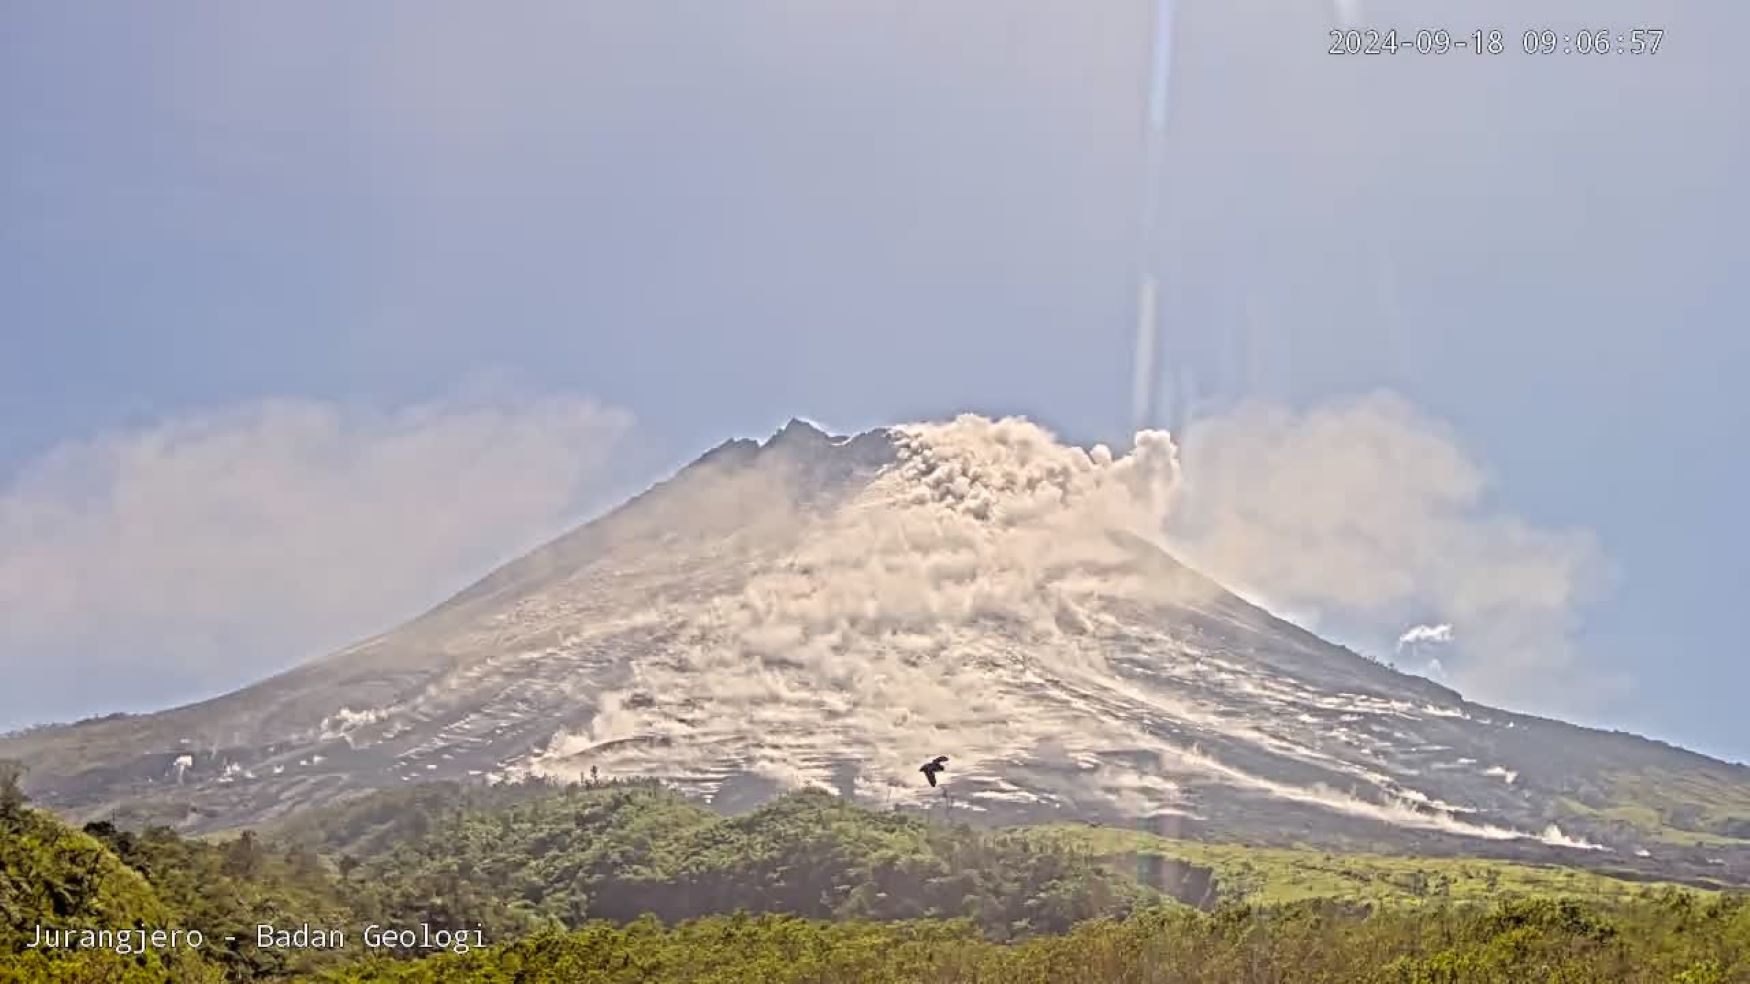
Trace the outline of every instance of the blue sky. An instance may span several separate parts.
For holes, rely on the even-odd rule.
[[[729,436],[766,433],[796,413],[847,429],[968,410],[1029,413],[1075,441],[1126,440],[1151,4],[978,0],[849,4],[646,2],[631,4],[5,5],[0,17],[0,600],[11,629],[0,630],[0,726],[190,700],[234,686],[410,615],[485,568]],[[1749,555],[1747,432],[1750,80],[1739,51],[1750,10],[1735,0],[1478,0],[1459,13],[1427,2],[1362,2],[1363,18],[1386,25],[1504,28],[1505,55],[1344,59],[1324,54],[1334,11],[1318,2],[1181,0],[1162,191],[1163,362],[1194,374],[1214,416],[1248,399],[1306,415],[1385,389],[1488,477],[1479,513],[1596,540],[1608,583],[1559,614],[1576,656],[1560,672],[1613,682],[1586,708],[1563,704],[1559,679],[1489,695],[1750,760],[1741,708],[1750,673],[1736,623]],[[1663,26],[1665,47],[1653,58],[1519,54],[1522,29]],[[1347,636],[1369,645],[1394,626],[1355,624]]]

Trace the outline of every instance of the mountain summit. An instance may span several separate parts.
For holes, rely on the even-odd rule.
[[[1550,856],[1696,878],[1750,880],[1750,771],[1632,736],[1591,730],[1469,703],[1456,692],[1334,646],[1240,599],[1170,556],[1161,533],[1179,477],[1175,446],[1164,432],[1141,432],[1128,452],[1066,446],[1026,420],[969,417],[837,437],[796,419],[765,441],[731,440],[624,506],[505,566],[409,624],[225,697],[149,716],[108,719],[0,739],[0,756],[25,760],[39,800],[68,814],[137,816],[200,829],[251,823],[374,788],[435,779],[650,775],[732,808],[796,786],[820,786],[866,802],[999,820],[1106,818],[1185,836],[1435,852]],[[916,764],[944,754],[954,763],[937,790],[921,782]]]

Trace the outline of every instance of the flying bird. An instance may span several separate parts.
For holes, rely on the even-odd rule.
[[[938,784],[937,774],[947,769],[948,756],[942,755],[926,763],[918,770],[924,774],[930,786],[935,788]]]

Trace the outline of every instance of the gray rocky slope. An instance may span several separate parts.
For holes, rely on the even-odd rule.
[[[37,800],[74,817],[113,816],[210,829],[264,821],[365,790],[431,780],[525,776],[655,776],[733,809],[793,786],[819,785],[874,805],[939,810],[991,822],[1079,818],[1138,824],[1179,836],[1359,849],[1554,859],[1658,876],[1750,882],[1750,770],[1630,735],[1592,730],[1470,703],[1454,691],[1332,645],[1238,598],[1172,559],[1155,534],[1177,475],[1170,441],[1145,433],[1129,455],[1064,447],[1030,423],[969,418],[839,438],[797,421],[765,442],[730,441],[623,507],[506,566],[409,624],[224,697],[151,715],[112,718],[0,738],[0,757],[25,760]],[[952,757],[943,791],[924,787],[916,767],[939,753]]]

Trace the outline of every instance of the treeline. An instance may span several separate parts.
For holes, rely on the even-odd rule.
[[[570,934],[541,934],[498,949],[397,965],[381,962],[356,965],[320,976],[325,984],[482,984],[515,981],[519,984],[901,984],[1065,984],[1071,982],[1134,984],[1517,984],[1555,980],[1568,984],[1722,984],[1750,980],[1750,907],[1742,896],[1706,898],[1670,891],[1631,903],[1609,904],[1547,899],[1519,899],[1488,905],[1372,910],[1316,901],[1271,909],[1226,907],[1210,915],[1182,907],[1145,909],[1122,920],[1091,920],[1064,934],[1035,937],[1015,944],[994,943],[965,922],[880,923],[806,921],[784,916],[717,916],[670,928],[648,919],[627,925],[596,924]]]

